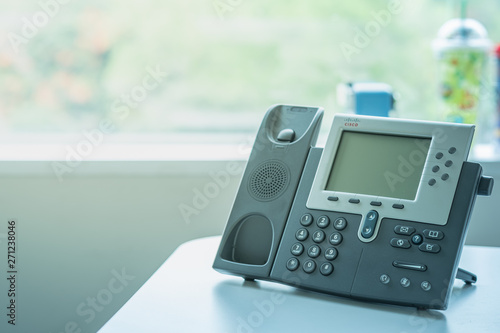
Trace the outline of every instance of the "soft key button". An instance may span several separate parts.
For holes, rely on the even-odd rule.
[[[378,218],[379,215],[377,211],[371,209],[365,217],[362,227],[361,232],[361,236],[366,239],[367,239],[373,236]]]

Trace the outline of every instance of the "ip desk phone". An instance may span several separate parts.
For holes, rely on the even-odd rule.
[[[378,302],[434,309],[446,309],[455,277],[473,284],[476,280],[475,274],[457,268],[476,195],[491,195],[493,179],[482,175],[481,165],[466,161],[475,129],[473,125],[421,121],[351,115],[335,115],[324,150],[315,146],[323,113],[323,108],[285,105],[277,105],[268,110],[258,132],[213,265],[214,270],[251,279],[270,280],[313,291]]]

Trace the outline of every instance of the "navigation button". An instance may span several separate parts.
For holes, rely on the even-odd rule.
[[[373,236],[379,215],[377,211],[373,210],[370,210],[365,217],[364,221],[361,228],[361,236],[366,239],[367,239]]]

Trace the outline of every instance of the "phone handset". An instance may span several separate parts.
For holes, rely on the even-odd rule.
[[[287,105],[275,105],[268,110],[260,126],[231,211],[213,267],[217,270],[252,278],[268,277],[291,206],[310,148],[315,145],[319,132],[324,108]]]

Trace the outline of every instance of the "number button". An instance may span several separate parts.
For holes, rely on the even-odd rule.
[[[313,272],[316,268],[316,263],[312,260],[308,260],[304,263],[303,268],[303,270],[307,273],[309,274]]]
[[[347,222],[345,218],[341,217],[339,218],[337,218],[334,222],[334,228],[339,231],[345,229],[347,225]]]
[[[321,228],[325,228],[328,227],[329,223],[330,223],[330,219],[326,216],[320,216],[317,221],[317,226]]]
[[[291,253],[296,256],[300,256],[303,252],[304,250],[304,246],[300,243],[296,243],[292,246]]]
[[[301,217],[300,221],[301,225],[306,226],[308,226],[312,224],[313,220],[313,218],[311,214],[305,214]]]
[[[329,240],[330,244],[335,245],[339,245],[342,241],[342,235],[340,233],[336,232],[332,234],[331,233]]]
[[[333,272],[334,268],[332,264],[330,263],[325,263],[321,265],[320,269],[320,273],[325,276],[327,276],[331,274]]]
[[[297,269],[299,265],[299,263],[298,259],[294,258],[290,258],[287,262],[286,266],[288,270],[293,271]]]
[[[329,248],[325,251],[325,255],[324,255],[326,259],[331,261],[332,260],[336,259],[336,258],[338,255],[338,251],[334,248]]]
[[[313,258],[317,258],[320,254],[321,250],[320,250],[319,246],[315,245],[311,245],[313,246],[309,247],[308,252],[307,252],[309,257]]]
[[[314,232],[312,237],[314,242],[319,243],[323,242],[325,238],[326,237],[324,232],[322,230],[318,230]]]
[[[307,239],[308,235],[308,231],[306,229],[302,228],[296,232],[296,239],[300,241],[303,241]]]

